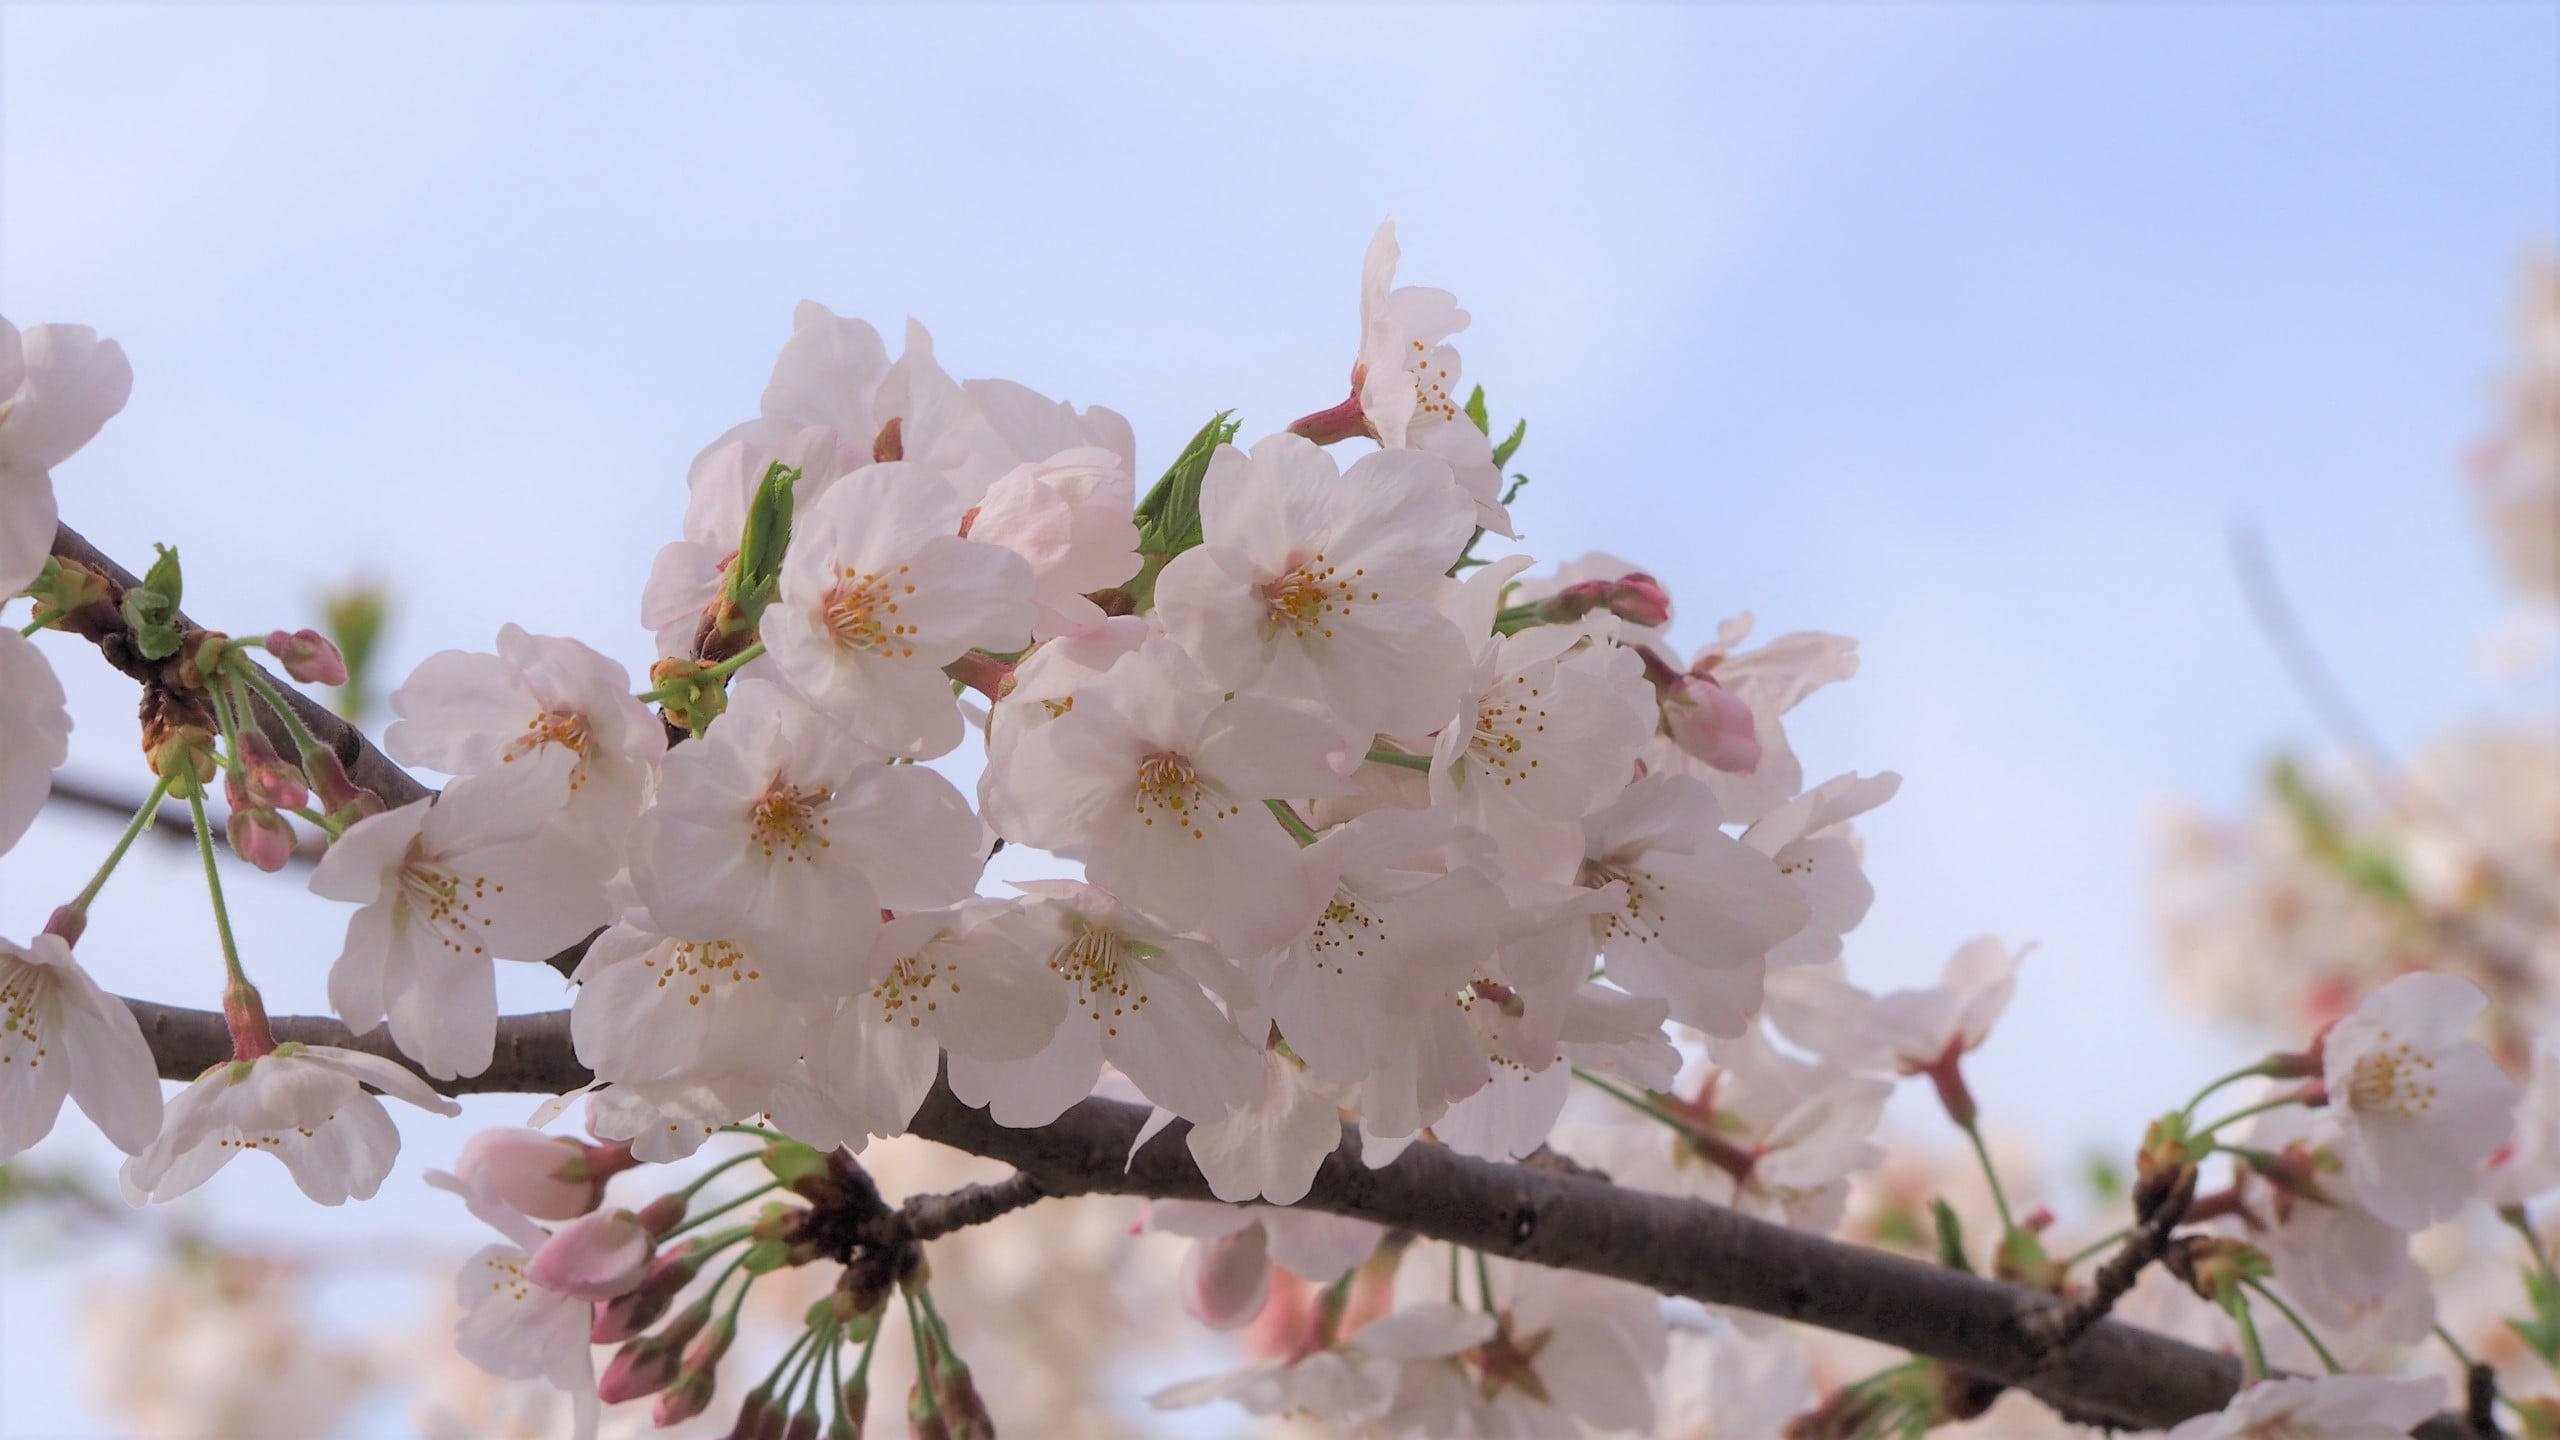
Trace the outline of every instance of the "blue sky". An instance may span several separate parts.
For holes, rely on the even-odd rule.
[[[183,539],[190,610],[218,625],[301,623],[322,581],[377,572],[403,597],[390,668],[518,622],[646,659],[636,597],[654,548],[675,533],[689,456],[751,408],[796,300],[932,326],[947,364],[1128,413],[1150,472],[1217,408],[1262,431],[1339,398],[1354,336],[1357,260],[1379,217],[1398,219],[1410,280],[1453,288],[1477,318],[1460,345],[1498,415],[1530,418],[1520,522],[1542,557],[1612,548],[1670,582],[1691,644],[1726,612],[1860,636],[1867,669],[1802,713],[1809,769],[1900,769],[1905,789],[1866,829],[1880,901],[1849,953],[1871,983],[1914,983],[1974,932],[2043,944],[1975,1087],[1994,1118],[2063,1142],[2121,1141],[2236,1050],[2158,1000],[2143,903],[2146,806],[2171,794],[2235,802],[2270,749],[2317,738],[2248,622],[2224,550],[2235,522],[2261,527],[2307,621],[2383,731],[2400,742],[2506,699],[2472,660],[2500,612],[2455,467],[2486,423],[2518,252],[2560,232],[2560,10],[2545,6],[1446,8],[178,7],[0,6],[0,314],[92,322],[127,345],[138,375],[130,411],[57,477],[66,518],[129,560]],[[117,888],[167,904],[101,915],[84,952],[115,981],[167,999],[210,999],[216,961],[175,860]],[[317,1005],[336,918],[274,885],[244,900],[254,965],[278,1007]],[[0,934],[25,932],[88,870],[105,833],[51,822],[0,867]],[[82,719],[73,763],[94,777],[134,774],[124,682],[57,644]],[[11,1349],[0,1434],[52,1433],[83,1421],[33,1400]],[[236,1221],[285,1190],[242,1165],[208,1189],[202,1213]],[[440,1209],[402,1199],[318,1222],[352,1234],[442,1222]],[[387,1194],[452,1143],[422,1126]],[[519,976],[523,1004],[556,1003],[557,986]]]

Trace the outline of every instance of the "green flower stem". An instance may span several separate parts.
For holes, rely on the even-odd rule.
[[[2267,1064],[2263,1062],[2237,1070],[2216,1079],[2205,1086],[2178,1112],[2191,1118],[2195,1111],[2203,1102],[2221,1089],[2245,1079],[2270,1074]]]
[[[2248,1106],[2224,1116],[2194,1132],[2190,1137],[2190,1141],[2205,1139],[2221,1128],[2246,1118],[2298,1103],[2300,1097],[2295,1094],[2288,1094]]]
[[[199,853],[204,867],[229,983],[235,987],[246,987],[248,982],[241,964],[228,916],[210,837],[210,829],[200,788],[188,796]]]
[[[138,836],[155,819],[159,806],[168,794],[171,782],[167,777],[161,777],[127,825],[102,865],[71,903],[73,908],[84,913],[99,894]]]
[[[1420,772],[1428,772],[1432,767],[1432,757],[1381,748],[1371,748],[1364,757],[1370,763],[1382,764]]]
[[[1960,1127],[1967,1137],[1984,1173],[2002,1223],[2004,1235],[2017,1229],[2009,1202],[1986,1144],[1981,1135],[1977,1122],[1968,1121]]]
[[[256,666],[244,661],[238,668],[238,674],[264,698],[273,712],[279,717],[295,740],[299,751],[304,754],[316,751],[326,751],[330,748],[317,739],[286,699],[281,689]]]
[[[668,1231],[660,1237],[661,1244],[696,1228],[708,1221],[760,1198],[781,1187],[781,1182],[776,1179],[688,1219]]]
[[[2248,1289],[2271,1304],[2285,1317],[2319,1357],[2331,1374],[2341,1373],[2342,1368],[2334,1356],[2307,1323],[2290,1305],[2263,1283],[2255,1280],[2244,1281]]]
[[[1302,847],[1314,844],[1317,838],[1315,832],[1283,801],[1275,799],[1265,800],[1266,806],[1282,825]]]
[[[676,1198],[689,1203],[694,1195],[712,1180],[723,1173],[740,1165],[762,1158],[763,1151],[752,1151],[722,1161],[711,1167],[675,1193]]]

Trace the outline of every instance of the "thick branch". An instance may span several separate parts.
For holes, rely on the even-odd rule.
[[[2061,1303],[2049,1295],[1787,1229],[1705,1202],[1628,1189],[1583,1176],[1470,1159],[1438,1145],[1417,1144],[1383,1169],[1364,1165],[1356,1133],[1346,1128],[1342,1146],[1327,1159],[1303,1205],[1537,1264],[1613,1277],[1672,1294],[1795,1320],[1938,1358],[2030,1390],[2072,1413],[2143,1427],[2165,1426],[2225,1405],[2241,1379],[2236,1360],[2118,1322],[2098,1321],[2064,1351],[2048,1359],[2037,1334],[2040,1318]],[[1129,1158],[1147,1109],[1101,1098],[1083,1100],[1045,1128],[1007,1129],[937,1085],[913,1121],[913,1134],[1015,1166],[1022,1195],[1112,1194],[1214,1201],[1182,1138],[1188,1128],[1179,1120]],[[569,1091],[592,1078],[571,1053],[565,1012],[501,1019],[496,1062],[482,1075],[436,1085],[448,1093]],[[130,1001],[167,1078],[189,1079],[229,1058],[228,1034],[218,1014]],[[287,1017],[274,1021],[277,1038],[344,1046],[400,1059],[380,1030],[358,1038],[330,1019]],[[2449,1416],[2419,1433],[2454,1440],[2467,1432]]]

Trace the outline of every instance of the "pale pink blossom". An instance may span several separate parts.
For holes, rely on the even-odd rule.
[[[1391,219],[1376,231],[1364,257],[1361,291],[1361,345],[1354,373],[1354,397],[1368,434],[1388,449],[1423,451],[1444,460],[1473,503],[1477,524],[1502,537],[1515,534],[1500,502],[1502,477],[1493,463],[1489,438],[1465,415],[1461,357],[1447,339],[1467,326],[1470,318],[1450,292],[1428,287],[1393,285],[1400,252]]]
[[[1810,914],[1804,927],[1769,951],[1770,965],[1780,967],[1825,963],[1839,958],[1844,935],[1862,922],[1874,898],[1873,888],[1863,873],[1862,847],[1849,822],[1887,801],[1899,790],[1900,776],[1888,772],[1873,776],[1841,775],[1782,804],[1756,821],[1741,835],[1743,843],[1769,856],[1805,897]]]
[[[1274,1047],[1263,1053],[1260,1084],[1249,1098],[1224,1117],[1190,1127],[1186,1144],[1213,1192],[1222,1201],[1239,1202],[1261,1199],[1280,1206],[1293,1205],[1309,1192],[1318,1168],[1342,1141],[1342,1120],[1332,1091],[1283,1050]]]
[[[456,1277],[455,1298],[463,1313],[455,1325],[455,1350],[465,1359],[501,1380],[542,1380],[571,1398],[573,1440],[593,1440],[598,1431],[600,1408],[591,1340],[597,1310],[593,1300],[549,1282],[537,1267],[559,1237],[537,1225],[471,1176],[429,1171],[426,1183],[462,1196],[472,1213],[499,1231],[508,1243],[487,1245],[464,1261]]]
[[[461,1108],[438,1095],[409,1070],[382,1058],[350,1050],[288,1043],[255,1060],[236,1060],[210,1069],[168,1103],[159,1137],[125,1163],[119,1175],[123,1193],[132,1204],[170,1200],[198,1187],[237,1155],[260,1150],[275,1155],[307,1197],[325,1206],[372,1198],[399,1151],[399,1133],[374,1091],[449,1118]]]
[[[617,844],[640,808],[655,765],[666,749],[664,726],[632,695],[630,676],[621,664],[573,639],[532,635],[510,622],[499,629],[496,654],[447,650],[429,656],[389,698],[398,719],[384,731],[385,750],[398,760],[455,775],[494,776],[498,782],[480,788],[483,798],[508,801],[510,822],[528,830],[555,812],[592,825]]]
[[[2454,976],[2421,972],[2400,977],[2365,997],[2355,1011],[2329,1031],[2323,1043],[2323,1079],[2330,1107],[2338,1120],[2347,1169],[2370,1211],[2408,1231],[2451,1217],[2476,1190],[2479,1165],[2509,1136],[2519,1093],[2468,1031],[2487,1004],[2477,987]]]
[[[1046,459],[1016,467],[990,485],[969,523],[969,538],[1008,548],[1029,563],[1034,576],[1034,636],[1045,640],[1100,625],[1106,614],[1086,596],[1131,581],[1142,564],[1133,512],[1137,497],[1127,459],[1103,449],[1068,449]]]
[[[1345,474],[1321,448],[1295,435],[1280,434],[1259,442],[1249,455],[1228,445],[1213,456],[1200,491],[1204,541],[1167,564],[1156,586],[1156,618],[1210,675],[1230,689],[1320,707],[1361,752],[1375,733],[1422,734],[1448,721],[1470,666],[1465,640],[1433,602],[1472,529],[1472,509],[1442,463],[1426,456],[1390,451],[1365,456]]]
[[[43,933],[24,946],[0,938],[0,1163],[14,1157],[51,1132],[65,1097],[74,1101],[108,1139],[127,1154],[141,1153],[160,1132],[162,1108],[156,1063],[131,1011],[123,1001],[103,991],[73,957],[69,944],[58,935]]]
[[[592,942],[573,977],[580,984],[571,1009],[571,1038],[580,1062],[617,1090],[668,1112],[716,1125],[731,1123],[763,1110],[807,1044],[814,1022],[810,1009],[784,998],[768,975],[763,957],[753,944],[732,939],[684,940],[659,930],[645,910],[632,908]]]
[[[2434,1413],[2442,1403],[2445,1386],[2436,1378],[2409,1380],[2351,1373],[2311,1377],[2261,1380],[2244,1388],[2222,1411],[2184,1421],[2167,1433],[2172,1440],[2399,1440]]]
[[[1023,557],[1000,545],[957,534],[965,505],[946,480],[921,464],[872,464],[843,477],[814,502],[798,508],[777,599],[762,617],[762,635],[780,672],[820,708],[886,754],[913,759],[936,757],[959,745],[964,730],[944,667],[973,649],[1010,652],[1027,646],[1035,614],[1033,569]]]
[[[751,948],[771,982],[788,998],[839,997],[860,988],[865,956],[883,910],[927,909],[954,903],[972,893],[983,862],[982,829],[951,782],[923,766],[892,765],[776,683],[743,679],[733,686],[729,708],[703,740],[674,748],[663,766],[656,802],[642,815],[633,839],[632,878],[652,918],[666,934],[698,942],[730,941]]]
[[[526,1269],[527,1278],[540,1286],[578,1300],[600,1302],[618,1297],[639,1285],[654,1251],[654,1238],[638,1217],[626,1210],[614,1209],[590,1211],[561,1224],[532,1254]]]
[[[88,326],[49,324],[21,332],[0,317],[0,596],[12,595],[40,575],[57,531],[57,506],[49,472],[85,445],[125,405],[133,382],[130,367],[118,342],[100,339]]]
[[[660,549],[643,592],[642,623],[655,632],[661,655],[692,654],[706,608],[719,598],[730,566],[735,562],[751,505],[769,470],[777,464],[799,474],[791,489],[795,504],[814,502],[837,477],[868,462],[868,449],[856,451],[830,426],[776,432],[774,439],[730,439],[710,447],[695,460],[688,475],[689,499],[683,522],[683,538]]]
[[[1378,1421],[1395,1402],[1408,1370],[1445,1368],[1466,1351],[1493,1338],[1498,1324],[1493,1316],[1451,1304],[1428,1302],[1404,1307],[1325,1344],[1236,1371],[1171,1385],[1147,1397],[1156,1409],[1180,1409],[1224,1401],[1261,1416],[1307,1416],[1346,1426]]]
[[[463,1144],[453,1171],[464,1185],[487,1193],[514,1210],[538,1219],[567,1220],[592,1210],[601,1195],[605,1177],[589,1154],[587,1146],[574,1138],[523,1127],[497,1127],[476,1132]]]
[[[1348,760],[1338,728],[1305,711],[1257,695],[1229,695],[1172,642],[1153,638],[1076,691],[1074,707],[1021,739],[1005,772],[1006,794],[989,805],[1010,826],[1008,837],[1084,863],[1093,882],[1180,930],[1198,929],[1238,956],[1258,954],[1285,942],[1315,920],[1325,901],[1291,837],[1264,803],[1348,792]]]
[[[1162,631],[1144,616],[1118,616],[1036,645],[1015,667],[1010,684],[990,708],[986,729],[986,757],[977,789],[987,823],[1007,836],[1021,834],[1009,804],[1020,789],[1011,778],[1011,761],[1023,738],[1074,708],[1076,692]]]
[[[1466,696],[1434,746],[1430,775],[1432,805],[1450,808],[1493,839],[1507,864],[1525,875],[1560,881],[1572,877],[1584,853],[1583,819],[1609,802],[1627,783],[1653,724],[1654,701],[1634,652],[1592,639],[1570,626],[1545,626],[1482,641]]]
[[[1936,986],[1894,991],[1875,997],[1862,1047],[1874,1063],[1917,1075],[1980,1047],[2013,998],[2017,968],[2031,947],[2013,950],[1995,937],[1983,936],[1967,941],[1951,955]]]
[[[63,689],[40,650],[12,626],[0,625],[0,738],[0,815],[0,854],[7,853],[25,833],[50,793],[52,772],[67,758],[72,724]]]
[[[1754,618],[1747,613],[1719,624],[1717,641],[1696,652],[1687,675],[1713,684],[1717,694],[1686,686],[1661,711],[1669,731],[1656,737],[1645,753],[1647,768],[1693,774],[1715,788],[1726,822],[1748,825],[1804,790],[1803,769],[1787,738],[1782,718],[1814,691],[1855,675],[1859,663],[1854,639],[1813,632],[1790,632],[1747,652],[1739,648],[1752,632]],[[1749,710],[1751,747],[1743,747],[1739,716],[1731,712],[1730,700]],[[1675,712],[1681,703],[1699,707],[1693,712]]]

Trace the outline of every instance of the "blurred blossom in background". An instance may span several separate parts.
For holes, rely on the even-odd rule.
[[[2479,856],[2560,858],[2552,825],[2553,357],[2553,272],[2524,259],[2560,232],[2560,10],[2544,7],[1537,9],[355,8],[0,6],[0,312],[96,324],[134,358],[135,403],[56,479],[67,520],[128,560],[190,516],[189,610],[359,625],[379,593],[373,673],[388,684],[433,650],[483,647],[504,618],[650,660],[635,602],[696,450],[752,404],[797,301],[931,326],[955,374],[1001,373],[1132,419],[1143,480],[1214,410],[1236,407],[1256,434],[1339,397],[1361,245],[1392,215],[1414,272],[1465,297],[1467,375],[1530,427],[1516,520],[1542,556],[1631,543],[1682,604],[1684,644],[1747,601],[1766,627],[1858,636],[1859,684],[1792,717],[1809,772],[1892,767],[1906,781],[1862,829],[1879,900],[1850,949],[1869,986],[1926,984],[1955,944],[1984,930],[2039,943],[2003,1033],[1971,1073],[2007,1162],[2067,1208],[2088,1146],[2120,1149],[2176,1077],[2213,1075],[2375,977],[2323,977],[2320,955],[2475,943],[2481,966],[2560,934]],[[448,1355],[450,1264],[480,1241],[469,1218],[419,1185],[476,1127],[522,1121],[527,1100],[473,1099],[464,1124],[415,1124],[379,1201],[316,1214],[277,1167],[236,1166],[165,1216],[124,1213],[103,1140],[67,1125],[19,1167],[0,1271],[0,1435],[550,1435],[565,1418],[550,1397],[503,1391]],[[1157,1371],[1083,1349],[1098,1328],[1152,1326],[1181,1242],[1126,1234],[1135,1212],[1087,1201],[1027,1243],[995,1225],[937,1276],[982,1300],[953,1308],[1056,1363],[1003,1379],[1008,1404],[1083,1434],[1239,1434],[1232,1411],[1142,1414],[1134,1396],[1197,1365],[1198,1330],[1168,1330]],[[84,947],[130,993],[190,995],[215,965],[191,854],[150,845],[117,884],[168,903],[102,907]],[[2237,524],[2260,534],[2287,604],[2421,804],[2368,785],[2253,623],[2227,542]],[[249,878],[232,902],[277,1012],[319,1010],[341,917]],[[86,874],[114,822],[77,812],[42,818],[0,887],[0,933],[27,934]],[[80,724],[67,776],[131,777],[127,682],[48,634]],[[1849,1234],[1891,1241],[1933,1182],[1887,1169],[1854,1204]],[[509,1008],[560,1004],[555,977],[511,966]],[[915,1184],[954,1184],[975,1163],[915,1146]],[[21,1203],[36,1183],[85,1184],[105,1201]]]

